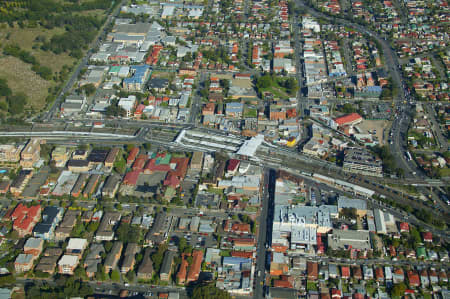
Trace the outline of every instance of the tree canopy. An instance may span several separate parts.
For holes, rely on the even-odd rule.
[[[212,283],[211,284],[199,285],[195,287],[193,291],[192,298],[201,299],[230,299],[232,298],[230,294],[224,290],[222,290],[218,288]]]

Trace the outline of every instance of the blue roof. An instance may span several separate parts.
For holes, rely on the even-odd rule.
[[[239,102],[231,102],[226,104],[226,111],[231,112],[242,112],[243,108],[243,104]]]
[[[366,89],[367,91],[372,92],[382,92],[382,87],[380,86],[367,86]]]
[[[247,263],[251,262],[251,260],[247,258],[233,257],[224,257],[223,262],[223,264],[231,264],[238,265]]]
[[[123,82],[127,84],[132,83],[144,83],[142,82],[146,79],[145,76],[146,72],[149,70],[150,66],[146,65],[134,65],[130,67],[131,72],[133,72],[133,76],[129,78],[125,78]]]

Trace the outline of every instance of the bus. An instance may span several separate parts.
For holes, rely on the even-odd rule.
[[[411,155],[408,150],[407,152],[406,150],[405,155],[407,159],[407,161],[411,161],[412,159]]]

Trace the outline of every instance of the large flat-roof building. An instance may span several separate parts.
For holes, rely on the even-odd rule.
[[[331,249],[335,250],[348,249],[350,248],[358,250],[369,250],[372,248],[371,245],[370,233],[367,231],[343,230],[334,229],[332,233],[328,235],[328,245]]]

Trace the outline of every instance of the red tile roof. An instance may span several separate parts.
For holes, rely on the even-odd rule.
[[[420,279],[418,274],[414,271],[411,271],[411,270],[407,272],[408,280],[410,285],[413,286],[419,286],[420,284]]]
[[[141,172],[141,170],[134,170],[129,172],[124,176],[123,183],[127,185],[134,186],[136,185],[139,177],[139,175]]]
[[[183,157],[178,157],[180,158],[174,157],[172,157],[170,163],[172,164],[176,164],[176,168],[175,169],[171,171],[171,174],[182,178],[186,175],[189,163],[189,158]]]
[[[234,159],[230,159],[228,162],[227,171],[233,172],[236,171],[240,163],[240,160]]]
[[[335,122],[340,126],[353,123],[353,122],[357,121],[362,120],[362,117],[357,113],[352,113],[335,119]]]
[[[139,148],[137,147],[136,147],[132,149],[129,154],[127,158],[127,164],[132,164],[139,152]]]
[[[345,278],[351,277],[350,276],[350,268],[346,266],[342,266],[341,269],[341,276]]]
[[[409,231],[409,224],[405,222],[401,222],[400,225],[400,231]]]
[[[432,234],[431,232],[424,232],[423,234],[423,238],[425,242],[432,242],[433,239]]]
[[[139,170],[143,169],[144,166],[147,160],[148,160],[148,156],[146,154],[142,154],[138,156],[134,162],[132,168],[134,170]]]
[[[232,257],[248,258],[252,258],[253,257],[253,253],[252,252],[242,251],[232,251],[231,254]]]
[[[193,256],[193,260],[188,273],[187,278],[187,282],[190,282],[195,281],[198,279],[201,268],[201,266],[203,258],[203,251],[199,250],[194,250],[192,254]]]
[[[28,208],[28,207],[20,203],[16,207],[14,211],[11,216],[11,220],[13,220],[13,228],[16,230],[24,231],[25,233],[29,233],[38,221],[40,216],[41,206],[39,205],[32,206]]]
[[[173,188],[177,188],[180,184],[180,181],[177,176],[174,175],[170,173],[166,176],[166,178],[163,183],[165,186],[169,186]]]

